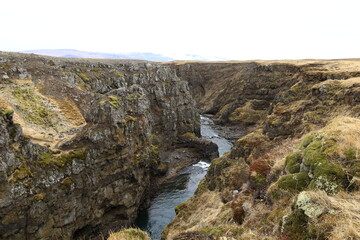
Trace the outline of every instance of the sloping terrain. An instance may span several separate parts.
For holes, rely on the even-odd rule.
[[[360,123],[359,114],[360,80],[360,60],[333,60],[313,61],[270,61],[219,63],[176,63],[172,66],[177,70],[180,77],[188,80],[197,103],[204,111],[215,114],[214,119],[227,126],[243,126],[249,134],[237,140],[231,151],[222,157],[213,160],[207,175],[198,188],[194,197],[177,207],[177,217],[163,232],[163,239],[245,239],[360,239],[359,228],[360,224],[359,211],[357,207],[360,203],[360,161],[359,157]]]

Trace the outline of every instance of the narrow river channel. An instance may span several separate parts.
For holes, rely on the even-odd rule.
[[[175,217],[175,212],[174,208],[179,204],[189,199],[194,193],[201,179],[205,176],[210,164],[203,161],[201,161],[193,165],[185,168],[179,172],[177,176],[166,181],[162,185],[160,189],[152,200],[149,208],[145,211],[139,214],[136,225],[143,230],[149,233],[149,234],[153,240],[159,240],[161,237],[161,233],[167,224],[171,222]],[[218,145],[219,153],[220,156],[231,150],[232,144],[228,141],[220,136],[213,128],[214,123],[207,117],[201,116],[201,136],[212,141]]]

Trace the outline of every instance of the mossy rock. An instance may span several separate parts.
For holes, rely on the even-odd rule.
[[[324,176],[320,176],[313,179],[309,185],[309,189],[316,189],[323,190],[329,194],[333,194],[338,192],[343,189],[341,185],[335,181],[330,180],[328,177]]]
[[[309,134],[304,137],[300,145],[305,148],[312,142],[313,142],[313,141],[315,137],[313,133],[311,134]]]
[[[116,71],[117,76],[122,78],[123,76],[124,78],[124,74],[122,72]]]
[[[64,179],[60,182],[62,183],[60,184],[67,185],[67,186],[73,184],[73,179],[70,177],[68,177]]]
[[[40,201],[45,199],[46,195],[47,194],[43,192],[38,194],[37,194],[32,197],[31,200],[32,201]]]
[[[289,154],[286,158],[285,167],[285,168],[287,172],[292,174],[293,173],[297,173],[300,171],[300,167],[302,160],[302,154],[300,151]]]
[[[145,156],[144,154],[143,161],[144,161],[149,163],[152,170],[155,175],[162,175],[166,173],[168,169],[168,165],[164,163],[163,165],[160,161],[160,154],[159,156],[160,151],[158,146],[156,145],[151,144],[148,149],[148,151]]]
[[[299,209],[295,209],[292,213],[283,217],[281,225],[281,229],[282,235],[287,238],[285,239],[299,240],[312,239],[316,239],[316,235],[312,228],[310,232],[309,230],[308,222],[309,218],[305,215],[303,210]]]
[[[78,151],[72,151],[67,154],[63,154],[59,156],[57,154],[56,156],[54,152],[47,152],[40,154],[40,156],[39,163],[44,167],[54,166],[54,165],[58,167],[63,167],[68,164],[72,162],[75,159],[84,160],[86,156],[85,153],[85,149]]]
[[[88,82],[91,80],[83,73],[78,73],[78,75],[84,82]]]
[[[310,178],[308,175],[308,173],[304,171],[300,171],[302,172],[291,174],[285,175],[280,178],[276,183],[278,188],[292,192],[298,192],[304,190],[309,184],[311,179]]]
[[[304,151],[303,163],[308,166],[310,166],[314,168],[316,165],[327,162],[326,156],[323,150],[324,145],[323,141],[319,140],[318,141],[314,141],[309,144]]]
[[[12,183],[17,181],[22,180],[28,177],[32,177],[33,175],[29,166],[24,162],[22,162],[20,166],[16,169],[10,177],[9,176],[8,182]]]
[[[338,164],[326,162],[326,163],[319,164],[315,169],[314,172],[314,177],[325,176],[326,176],[332,179],[333,180],[341,180],[346,178],[346,175],[341,166]]]
[[[108,96],[109,100],[110,99],[109,103],[113,108],[118,109],[119,109],[120,105],[119,105],[120,103],[117,97],[113,96]]]
[[[333,163],[329,162],[325,162],[317,165],[313,172],[313,177],[314,177],[309,186],[310,189],[317,189],[326,191],[329,194],[333,194],[342,190],[348,185],[348,182],[346,174],[340,165],[338,164]]]

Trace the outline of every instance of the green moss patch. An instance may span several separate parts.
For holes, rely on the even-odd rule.
[[[308,221],[309,219],[304,213],[301,209],[295,209],[292,213],[283,217],[281,225],[281,229],[282,235],[283,235],[288,239],[298,240],[311,239],[316,239],[316,235],[313,230],[308,228]]]
[[[119,99],[115,96],[108,96],[110,105],[114,108],[117,109],[119,109],[120,105]]]
[[[43,192],[38,194],[37,194],[32,197],[31,200],[32,201],[40,201],[45,199],[46,195],[47,194]]]
[[[202,228],[204,229],[200,229],[199,232],[206,234],[208,236],[214,237],[218,237],[226,233],[223,230],[215,228]]]
[[[124,77],[124,74],[122,72],[116,71],[117,76],[120,77]]]
[[[352,176],[359,177],[360,177],[360,165],[359,150],[352,147],[351,147],[344,151],[344,153],[346,160],[347,165],[350,169],[349,172]]]
[[[298,152],[292,153],[290,154],[286,157],[285,168],[288,173],[298,173],[300,170],[300,165],[302,161],[302,154],[299,150]]]
[[[309,184],[311,179],[309,177],[307,172],[303,171],[299,173],[285,175],[280,178],[277,182],[277,186],[281,189],[286,190],[292,192],[298,192],[304,190]]]
[[[47,104],[43,98],[36,94],[34,90],[30,88],[26,88],[18,86],[15,86],[11,92],[17,101],[20,110],[23,114],[25,120],[31,123],[44,127],[51,127],[57,124],[59,120],[56,114]]]
[[[1,110],[0,108],[1,113],[6,116],[9,116],[13,114],[15,112],[12,110],[8,110],[10,109]]]
[[[61,184],[66,185],[71,185],[73,183],[73,179],[70,177],[68,177],[64,179],[61,181]]]
[[[78,75],[84,82],[88,82],[91,80],[83,73],[78,73]]]
[[[309,185],[310,189],[318,189],[323,190],[329,194],[333,194],[345,188],[347,181],[346,175],[344,171],[341,167],[340,165],[333,163],[328,162],[320,164],[315,168],[314,173],[314,178]]]
[[[80,150],[82,151],[72,151],[67,154],[63,154],[59,156],[54,154],[55,153],[51,152],[40,154],[40,158],[39,163],[44,167],[54,166],[54,165],[58,167],[63,167],[68,164],[72,162],[75,159],[85,160],[85,150]]]
[[[22,180],[28,177],[32,177],[33,175],[33,174],[30,169],[28,165],[24,162],[22,162],[20,166],[15,170],[9,178],[8,181],[9,182],[11,183],[16,182],[20,180]]]
[[[315,136],[314,134],[309,134],[305,136],[302,141],[300,145],[305,148],[314,140]]]
[[[325,153],[323,151],[323,141],[318,140],[318,141],[311,142],[306,148],[304,152],[303,162],[304,164],[309,166],[314,167],[319,164],[324,163],[327,161]]]

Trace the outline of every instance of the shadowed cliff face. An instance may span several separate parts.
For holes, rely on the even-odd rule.
[[[144,206],[149,196],[150,183],[166,173],[170,163],[160,156],[175,149],[177,137],[188,133],[199,135],[199,117],[190,94],[187,82],[180,80],[171,68],[152,63],[135,61],[131,62],[121,61],[70,60],[22,54],[0,53],[0,161],[0,239],[66,239],[88,236],[109,229],[130,224],[135,220],[139,206]]]
[[[181,62],[170,64],[180,78],[189,82],[190,90],[200,109],[207,113],[215,114],[214,119],[216,123],[224,125],[240,126],[251,131],[266,123],[265,129],[268,133],[270,138],[281,136],[293,136],[303,131],[303,125],[299,117],[307,111],[311,112],[316,110],[319,106],[332,105],[331,99],[326,99],[325,92],[331,90],[336,90],[336,85],[340,86],[341,80],[352,79],[360,76],[357,61],[345,60],[341,61],[307,61],[279,61],[233,62],[217,62],[204,63],[195,62],[191,63]],[[353,87],[346,91],[347,87],[337,87],[348,96],[340,101],[349,101],[355,93]],[[321,90],[316,90],[317,83],[323,83],[327,80],[335,80],[340,82],[327,83]],[[296,108],[304,110],[302,114],[289,112]],[[330,100],[323,102],[318,102],[322,100]],[[324,96],[317,98],[319,94]],[[290,110],[286,107],[291,105]]]

